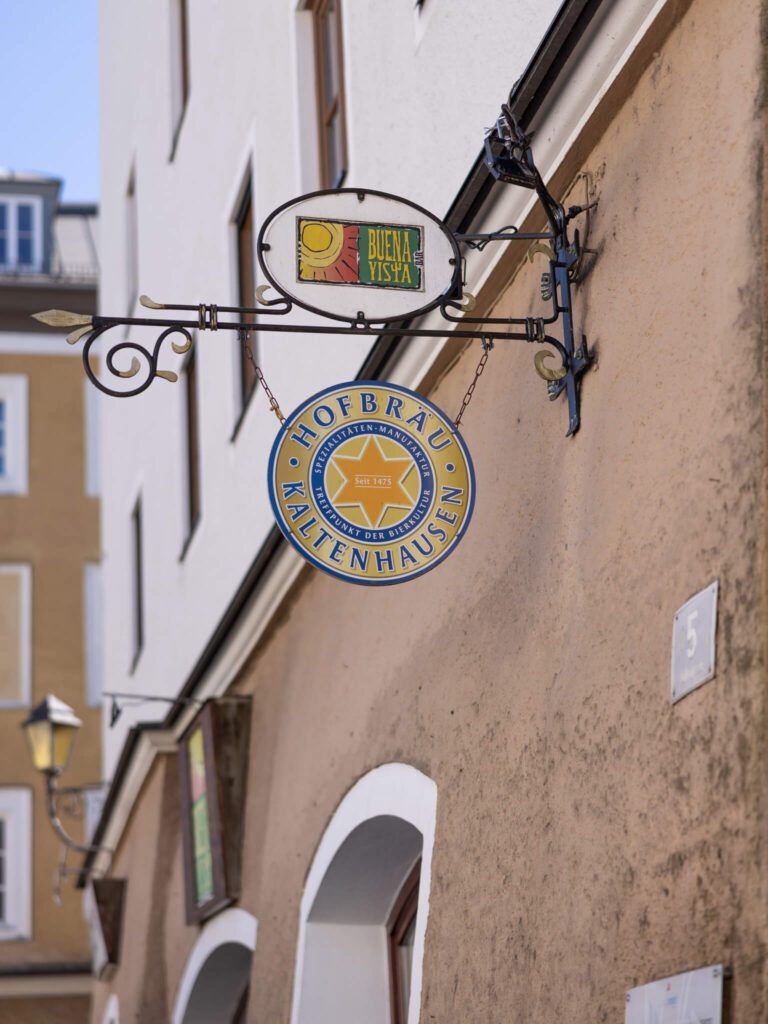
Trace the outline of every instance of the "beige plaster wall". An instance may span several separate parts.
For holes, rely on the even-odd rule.
[[[720,961],[733,965],[733,1021],[755,1024],[766,1020],[765,696],[765,401],[763,347],[762,150],[760,3],[695,0],[601,133],[580,141],[601,198],[590,242],[600,251],[595,267],[578,292],[580,319],[600,362],[583,383],[583,430],[566,441],[566,407],[548,404],[528,345],[497,345],[466,418],[464,433],[475,460],[478,494],[474,520],[458,551],[435,572],[399,588],[355,588],[308,569],[278,623],[250,660],[239,686],[254,697],[242,905],[260,920],[248,1021],[263,1024],[289,1020],[300,896],[316,845],[342,794],[367,770],[386,761],[408,761],[435,779],[439,794],[421,1021],[623,1021],[626,988],[671,973]],[[166,1020],[195,930],[184,927],[173,761],[155,765],[117,855],[115,873],[129,876],[126,954],[113,984],[98,986],[93,1018],[97,1024],[109,990],[120,994],[121,1022]],[[672,707],[668,696],[672,614],[690,595],[716,578],[721,584],[717,679]],[[478,357],[477,345],[442,380],[430,396],[447,411],[457,409]],[[543,266],[521,270],[496,311],[529,311]]]
[[[86,560],[99,560],[98,501],[85,495],[84,390],[81,361],[68,357],[0,354],[0,373],[27,374],[29,384],[29,487],[27,496],[0,496],[0,562],[25,563],[32,567],[32,700],[35,705],[50,691],[74,707],[83,723],[64,782],[69,785],[100,780],[100,711],[86,707],[83,606],[83,571]],[[44,784],[32,769],[27,743],[20,726],[29,709],[0,710],[0,785],[29,786],[33,793],[33,929],[31,941],[0,942],[0,965],[47,961],[87,961],[90,955],[79,895],[68,880],[62,885],[62,906],[53,904],[53,880],[61,849],[45,814]],[[83,835],[80,822],[65,818],[65,824],[76,837]],[[11,1011],[10,1002],[0,998],[0,1021]],[[73,1000],[82,1009],[88,1000]]]
[[[0,1018],[4,1024],[75,1024],[80,1021],[87,1021],[91,1002],[85,997],[64,996],[60,997],[13,999],[0,1000]]]

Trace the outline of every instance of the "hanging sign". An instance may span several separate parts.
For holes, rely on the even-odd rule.
[[[240,894],[242,837],[250,728],[250,698],[229,696],[226,700],[207,702],[181,739],[179,746],[179,774],[187,924],[197,923],[208,918],[236,900]]]
[[[257,246],[259,262],[267,279],[283,294],[308,310],[345,321],[365,320],[382,323],[424,313],[459,291],[460,259],[457,244],[446,226],[426,210],[406,200],[384,193],[367,190],[344,189],[318,192],[294,199],[271,214],[262,226]]]
[[[447,416],[423,397],[403,387],[378,381],[356,381],[334,386],[308,399],[285,421],[273,447],[269,463],[269,493],[277,523],[289,541],[313,565],[341,579],[370,586],[408,581],[433,568],[454,550],[466,530],[473,511],[475,483],[471,459],[463,439]]]

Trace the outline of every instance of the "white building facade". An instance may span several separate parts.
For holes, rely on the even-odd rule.
[[[141,292],[160,302],[236,304],[238,297],[238,214],[249,189],[256,228],[280,203],[325,185],[319,161],[313,13],[309,5],[293,3],[217,5],[215,13],[199,2],[164,2],[162,16],[148,0],[139,5],[102,4],[102,277],[100,313],[149,315],[137,302]],[[184,684],[274,523],[266,492],[267,459],[278,425],[262,392],[243,411],[240,350],[232,332],[200,335],[197,344],[197,398],[199,422],[199,522],[190,526],[185,388],[160,383],[132,401],[103,400],[103,526],[108,690],[175,696]],[[443,216],[458,191],[509,88],[522,71],[556,10],[557,3],[483,2],[469,15],[465,5],[429,0],[415,7],[409,0],[387,5],[352,0],[341,7],[348,166],[342,183],[397,193]],[[286,413],[315,391],[357,375],[371,346],[370,339],[323,340],[309,335],[262,335],[258,339],[258,358],[270,385]],[[105,733],[108,776],[131,722],[163,715],[163,707],[128,708],[115,727]],[[136,643],[135,540],[132,518],[138,505],[141,513],[142,638]],[[424,345],[415,366],[402,374],[413,384],[431,360],[430,348]],[[177,372],[184,363],[166,345],[163,366]],[[187,97],[182,106],[181,63],[187,67]],[[498,35],[504,25],[505,44],[499,53]]]

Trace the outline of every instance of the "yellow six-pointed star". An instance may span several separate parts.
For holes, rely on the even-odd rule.
[[[406,478],[415,466],[413,459],[407,456],[403,458],[386,458],[376,437],[368,437],[360,454],[356,457],[337,455],[331,460],[345,479],[332,499],[336,507],[360,506],[369,525],[374,528],[379,526],[386,510],[390,508],[411,509],[415,503],[403,486]]]

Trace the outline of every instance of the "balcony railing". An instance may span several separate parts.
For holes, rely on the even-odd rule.
[[[95,285],[98,280],[98,266],[92,263],[64,262],[55,257],[46,264],[35,266],[19,264],[0,264],[0,284],[5,285],[14,282],[22,282],[29,283],[33,282],[48,283]]]

